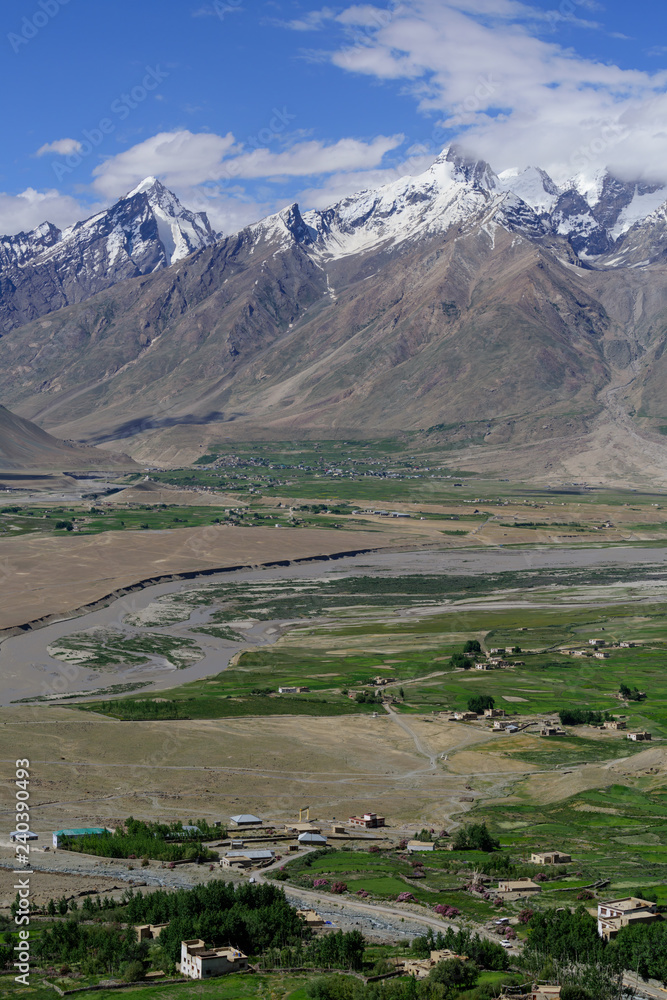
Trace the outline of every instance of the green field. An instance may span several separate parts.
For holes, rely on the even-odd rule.
[[[385,690],[398,699],[400,711],[415,713],[466,709],[469,698],[479,692],[493,697],[497,706],[526,717],[553,714],[562,709],[583,707],[625,717],[628,728],[646,728],[656,737],[667,736],[667,629],[662,582],[650,567],[643,570],[582,570],[563,574],[532,571],[481,576],[355,576],[309,580],[209,584],[160,598],[126,619],[138,635],[124,638],[120,633],[76,633],[58,642],[61,658],[85,657],[89,666],[145,661],[150,652],[185,666],[199,656],[196,642],[139,629],[185,622],[197,608],[209,609],[209,623],[195,629],[231,641],[241,641],[236,622],[281,621],[292,622],[277,643],[242,652],[223,673],[162,692],[162,697],[188,711],[173,717],[216,717],[233,714],[275,714],[282,701],[284,713],[340,714],[358,710],[345,695],[372,689],[375,675],[396,678]],[[580,739],[549,744],[550,761],[561,764],[610,759],[632,753],[637,748],[626,741]],[[511,669],[480,672],[453,670],[448,660],[471,637],[490,647],[522,650],[510,655]],[[587,640],[604,635],[607,644],[629,641],[639,643],[633,648],[610,648],[607,660],[566,655],[567,648],[589,648]],[[262,697],[296,684],[311,689],[288,706],[282,699]],[[646,700],[624,703],[618,698],[621,683],[646,691]],[[130,707],[141,695],[116,701],[114,715],[140,718]],[[583,595],[601,602],[595,607],[577,605]],[[541,750],[520,759],[541,764]],[[483,598],[485,609],[474,607]]]
[[[256,975],[232,974],[204,982],[193,982],[189,985],[180,986],[153,984],[129,985],[125,988],[111,991],[112,995],[131,1000],[173,1000],[178,997],[200,997],[204,1000],[279,1000],[307,1000],[305,986],[313,975],[286,975],[279,973]],[[26,997],[32,1000],[53,1000],[57,995],[53,988],[41,982],[38,976],[33,975],[33,985],[27,988],[15,983],[10,976],[0,978],[0,997],[6,997],[10,1000]],[[91,1000],[108,1000],[110,990],[90,990],[84,995]],[[68,988],[77,988],[74,981]]]

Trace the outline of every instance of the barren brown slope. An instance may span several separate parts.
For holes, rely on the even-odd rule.
[[[3,540],[0,552],[0,585],[4,594],[0,616],[0,630],[34,622],[46,616],[67,616],[77,609],[102,600],[117,591],[176,575],[251,566],[392,547],[406,543],[418,544],[415,534],[397,529],[372,532],[295,528],[267,529],[213,525],[170,532],[168,546],[163,532],[107,532],[99,535],[58,538],[31,535]]]
[[[667,268],[656,264],[646,271],[590,271],[575,262],[566,243],[520,235],[486,215],[429,240],[421,238],[330,261],[321,257],[294,209],[276,229],[249,229],[152,277],[136,279],[3,337],[1,385],[22,412],[67,437],[124,448],[145,459],[193,460],[213,440],[271,436],[332,434],[368,437],[436,426],[472,426],[472,437],[486,445],[564,435],[574,441],[607,412],[609,390],[625,379],[642,386],[667,310]]]
[[[0,405],[0,470],[8,471],[25,470],[75,469],[136,468],[136,464],[129,457],[55,438],[30,421],[16,415]]]
[[[568,270],[548,251],[497,226],[494,240],[485,229],[402,247],[400,252],[353,262],[316,263],[304,243],[254,242],[252,234],[204,252],[153,278],[133,281],[2,338],[8,391],[15,392],[20,409],[63,433],[97,443],[131,438],[149,429],[215,424],[217,432],[233,423],[233,435],[338,428],[369,435],[467,419],[485,420],[507,415],[540,414],[553,407],[595,411],[594,394],[609,379],[600,344],[609,322],[598,302],[577,284],[577,269]],[[20,390],[10,374],[27,367],[31,373]]]

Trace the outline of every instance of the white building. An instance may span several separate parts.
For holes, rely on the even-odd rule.
[[[625,897],[598,904],[598,935],[607,940],[614,937],[622,927],[629,926],[635,923],[642,923],[651,922],[658,919],[657,904],[637,897]]]
[[[248,960],[246,955],[238,949],[230,948],[207,949],[202,939],[182,941],[181,946],[181,959],[179,967],[181,974],[194,979],[204,979],[229,973],[242,971],[248,969]]]

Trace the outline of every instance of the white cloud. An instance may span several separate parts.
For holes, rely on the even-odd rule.
[[[379,166],[385,154],[401,144],[403,136],[378,136],[369,141],[345,138],[328,145],[319,141],[297,142],[285,151],[275,152],[267,148],[248,150],[237,145],[231,133],[224,137],[206,133],[197,134],[184,130],[176,132],[159,134],[107,160],[94,169],[94,188],[108,197],[117,197],[128,191],[146,176],[156,175],[168,186],[180,188],[233,179],[276,179],[368,169]],[[276,116],[275,136],[279,135],[287,123]]]
[[[403,0],[399,7],[385,8],[369,4],[349,6],[336,17],[347,36],[330,54],[331,61],[341,69],[385,80],[401,81],[427,116],[438,114],[445,127],[440,145],[458,136],[475,153],[488,159],[497,170],[537,163],[562,180],[576,172],[609,166],[624,175],[667,177],[667,72],[650,74],[584,58],[554,41],[557,24],[565,18],[556,1],[553,11],[540,11],[516,0]]]
[[[78,140],[70,138],[63,138],[43,145],[37,150],[35,155],[39,157],[49,154],[53,154],[65,156],[80,152],[82,145]]]
[[[188,186],[218,179],[221,163],[234,147],[234,137],[228,133],[225,137],[207,133],[194,134],[186,130],[176,132],[160,133],[105,161],[93,170],[95,188],[108,197],[119,197],[131,189],[144,178],[151,175],[158,176],[168,186]]]
[[[303,17],[294,19],[287,22],[278,22],[281,26],[297,31],[310,31],[318,29],[328,22],[335,18],[335,11],[331,8],[326,7],[319,10],[314,10],[305,13]]]
[[[0,233],[12,235],[22,231],[28,232],[47,220],[61,228],[89,216],[96,210],[95,206],[85,207],[74,198],[63,194],[56,190],[37,191],[31,187],[15,196],[0,192]]]

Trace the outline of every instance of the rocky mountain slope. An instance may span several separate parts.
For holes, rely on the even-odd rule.
[[[189,212],[156,178],[149,178],[109,209],[63,231],[47,222],[28,233],[0,237],[0,334],[73,303],[80,302],[128,278],[150,273],[171,265],[194,251],[213,244],[216,238],[205,214]]]
[[[131,469],[137,466],[127,456],[115,454],[55,438],[31,422],[22,418],[0,405],[0,467],[2,471],[68,469],[124,468]]]
[[[309,435],[370,437],[429,428],[444,447],[468,446],[467,461],[484,450],[539,447],[546,467],[551,441],[554,453],[586,449],[600,428],[613,426],[619,450],[636,433],[667,470],[667,450],[661,444],[667,364],[663,359],[667,332],[666,191],[601,176],[587,186],[581,178],[560,190],[542,170],[495,174],[490,167],[449,149],[423,174],[347,198],[329,210],[302,214],[296,205],[150,274],[141,274],[7,333],[0,341],[0,396],[27,416],[62,435],[109,446],[122,440],[123,449],[147,459],[190,461],[220,438]]]

